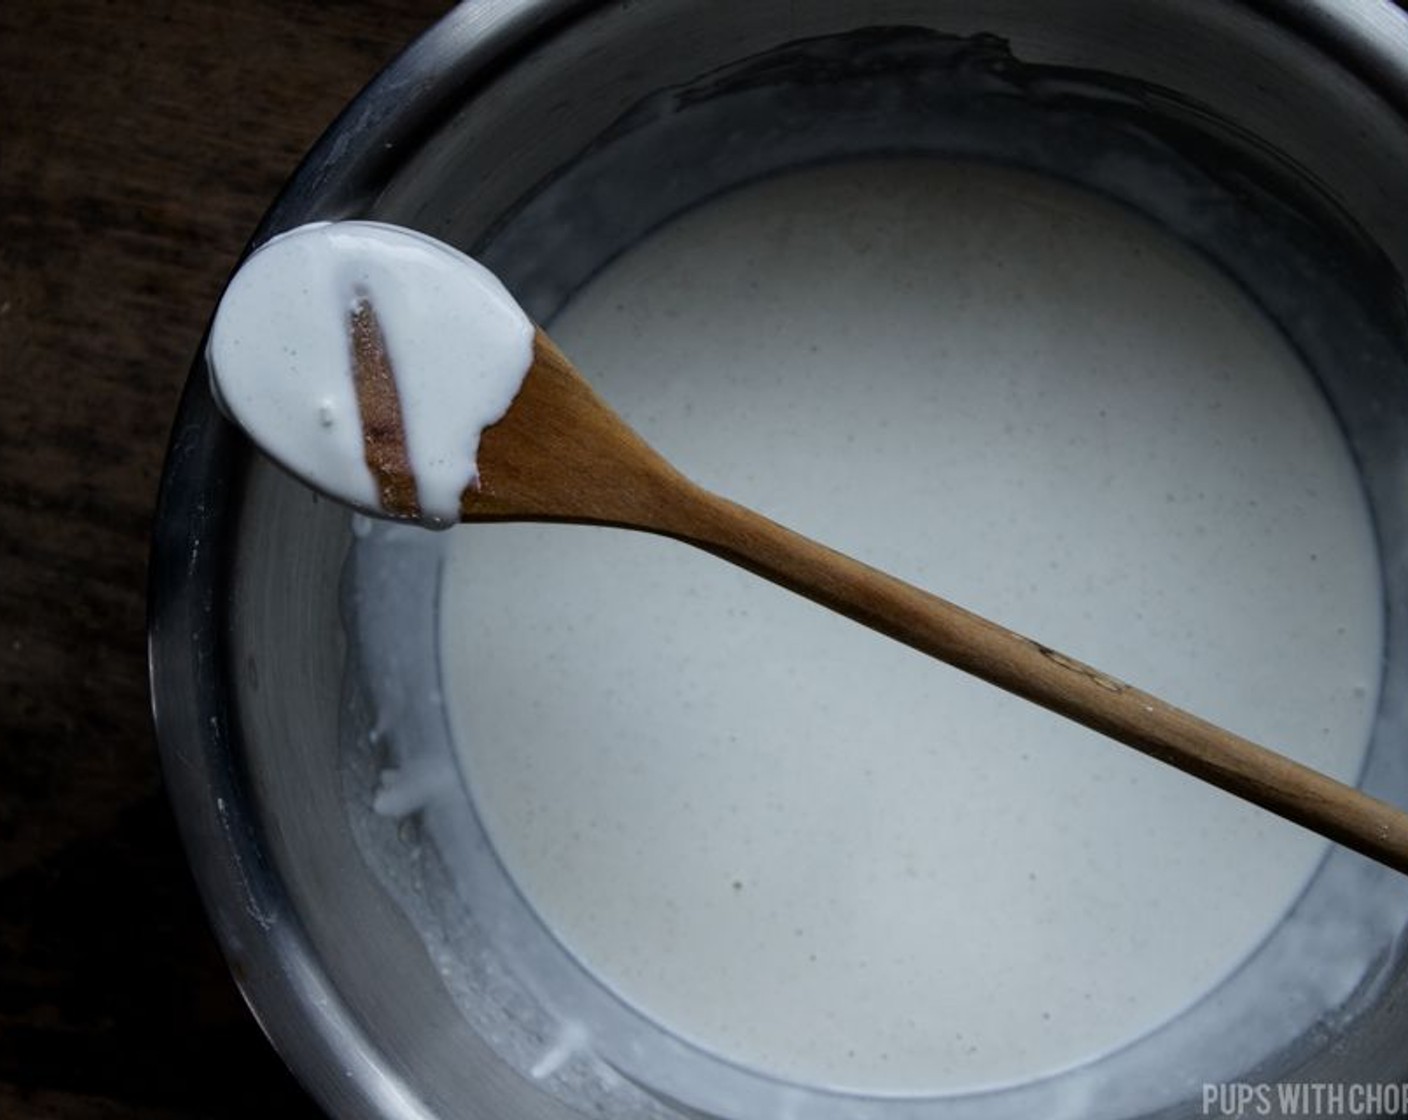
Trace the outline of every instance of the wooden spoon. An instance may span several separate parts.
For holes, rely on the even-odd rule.
[[[1137,749],[1392,867],[1408,874],[1408,814],[1338,781],[1187,713],[1098,670],[814,542],[689,481],[648,445],[601,399],[541,329],[535,335],[533,364],[507,415],[483,433],[478,453],[479,485],[463,492],[461,521],[554,521],[614,526],[661,534],[695,545],[938,659]],[[392,375],[371,308],[365,304],[353,317],[354,348],[367,462],[378,481],[387,513],[411,518],[417,513]]]

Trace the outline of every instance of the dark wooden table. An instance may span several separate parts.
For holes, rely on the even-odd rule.
[[[0,1114],[5,1120],[316,1116],[245,1010],[208,932],[161,789],[146,689],[144,618],[147,541],[163,452],[178,393],[224,277],[282,181],[337,110],[404,44],[448,7],[444,0],[5,0],[0,3],[0,703]]]

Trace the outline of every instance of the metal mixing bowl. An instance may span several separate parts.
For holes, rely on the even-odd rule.
[[[481,0],[458,9],[410,48],[348,108],[301,167],[254,240],[311,219],[368,216],[415,226],[469,249],[497,269],[533,315],[544,321],[606,260],[671,215],[734,184],[814,161],[919,153],[1016,164],[1077,182],[1143,210],[1196,245],[1252,293],[1319,375],[1363,472],[1380,544],[1388,618],[1383,697],[1364,786],[1408,804],[1408,629],[1408,460],[1408,312],[1402,280],[1408,260],[1408,16],[1384,0],[1142,0],[808,0]],[[1395,876],[1335,851],[1280,932],[1210,1002],[1244,1009],[1243,1033],[1272,1040],[1258,1055],[1201,1032],[1209,1001],[1162,1032],[1160,1044],[1192,1058],[1175,1070],[1141,1042],[1097,1076],[1063,1075],[1032,1086],[932,1100],[878,1102],[789,1086],[693,1052],[599,991],[540,928],[499,869],[452,774],[438,809],[399,825],[370,811],[377,767],[435,747],[440,725],[396,691],[397,676],[435,669],[422,645],[388,656],[378,626],[431,626],[433,572],[410,549],[395,584],[411,596],[378,600],[376,565],[350,564],[352,520],[269,466],[215,410],[198,362],[175,423],[154,539],[150,625],[153,698],[167,782],[214,927],[259,1021],[313,1095],[337,1117],[785,1116],[925,1117],[1198,1115],[1203,1081],[1408,1082],[1408,898]],[[1257,979],[1293,947],[1366,963],[1264,995]],[[616,1041],[603,1055],[554,1064],[563,1026],[549,1004],[609,1025]],[[477,854],[463,875],[434,856],[447,843]]]

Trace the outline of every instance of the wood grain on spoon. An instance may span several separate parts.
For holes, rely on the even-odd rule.
[[[704,549],[890,637],[1132,747],[1321,834],[1401,872],[1408,873],[1408,814],[1286,757],[1229,732],[1059,652],[808,539],[691,482],[639,437],[595,392],[541,329],[535,337],[534,362],[508,414],[483,433],[478,452],[479,484],[463,493],[462,521],[556,521],[630,528],[673,537]],[[376,457],[381,471],[394,470],[397,448]],[[414,493],[413,480],[405,480],[410,489],[382,484],[386,492]],[[391,513],[415,516],[411,507],[387,506]],[[367,431],[398,431],[384,423]],[[363,393],[363,410],[374,403]]]
[[[399,391],[377,315],[369,300],[364,298],[357,301],[348,316],[355,387],[361,420],[364,458],[375,482],[383,506],[417,519],[421,514],[415,479],[410,465]]]

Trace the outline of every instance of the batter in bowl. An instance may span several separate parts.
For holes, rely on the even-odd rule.
[[[450,533],[440,615],[447,700],[463,773],[502,860],[542,919],[590,971],[667,1029],[736,1062],[795,1081],[873,1093],[942,1093],[1028,1080],[1108,1053],[1172,1017],[1231,973],[1283,917],[1325,850],[1319,838],[901,647],[710,557],[666,540],[580,527],[499,525]],[[916,160],[804,171],[740,190],[676,220],[608,266],[549,327],[555,339],[627,420],[689,476],[791,526],[1346,781],[1357,776],[1376,702],[1383,611],[1373,530],[1354,464],[1327,403],[1292,349],[1242,292],[1169,234],[1109,202],[1023,173]]]

